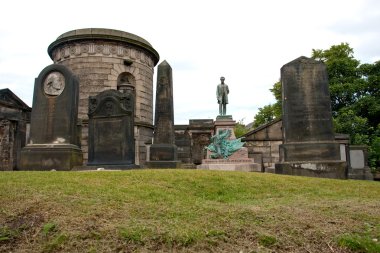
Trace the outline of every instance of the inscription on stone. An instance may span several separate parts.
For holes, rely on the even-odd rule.
[[[89,156],[88,165],[131,165],[135,163],[134,119],[134,95],[133,90],[125,90],[125,94],[115,90],[107,90],[95,96],[90,96],[89,101]]]

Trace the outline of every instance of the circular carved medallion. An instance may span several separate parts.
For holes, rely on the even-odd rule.
[[[57,96],[61,94],[65,87],[65,79],[63,75],[59,72],[55,71],[56,72],[52,72],[46,76],[44,83],[44,90],[45,94],[53,96]]]

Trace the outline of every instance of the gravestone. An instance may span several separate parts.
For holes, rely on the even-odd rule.
[[[35,82],[32,112],[31,117],[30,140],[26,147],[21,150],[20,169],[25,170],[69,170],[74,166],[82,164],[82,153],[78,145],[77,125],[78,103],[78,80],[68,68],[62,65],[52,64],[42,70]]]
[[[349,158],[350,162],[348,174],[349,179],[371,180],[373,180],[373,176],[370,169],[368,165],[368,147],[365,145],[350,145],[349,150]]]
[[[282,124],[283,139],[283,143],[280,147],[280,163],[275,164],[275,172],[281,174],[301,175],[308,176],[336,178],[346,178],[346,163],[341,161],[340,154],[340,145],[334,139],[331,109],[331,105],[326,67],[324,63],[305,57],[299,57],[281,68],[282,95],[283,97],[282,112],[283,126]]]
[[[156,100],[155,113],[154,137],[152,146],[150,148],[150,160],[146,165],[147,167],[156,168],[174,168],[179,167],[181,163],[177,158],[177,146],[175,145],[174,122],[173,92],[172,69],[166,60],[158,65],[157,78]]]
[[[135,161],[134,119],[134,110],[135,98],[133,90],[127,88],[124,93],[114,90],[107,90],[100,93],[96,96],[89,96],[89,150],[88,165],[133,165]]]

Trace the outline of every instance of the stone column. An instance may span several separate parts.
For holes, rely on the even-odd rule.
[[[150,148],[150,161],[146,165],[147,167],[156,168],[174,168],[179,167],[181,163],[177,158],[177,146],[175,145],[174,130],[174,117],[173,94],[172,67],[164,60],[162,63],[158,65],[156,97],[155,115],[154,138],[153,144]]]
[[[280,163],[276,164],[276,173],[283,174],[302,175],[319,177],[342,178],[346,178],[346,163],[341,161],[340,156],[340,148],[339,143],[335,142],[332,122],[331,105],[326,67],[324,63],[305,57],[300,57],[281,67],[281,75],[283,104],[282,119],[283,121],[282,128],[284,144],[280,146]]]

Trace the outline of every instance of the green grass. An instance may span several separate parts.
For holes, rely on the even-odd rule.
[[[169,251],[192,252],[374,252],[379,249],[380,233],[380,183],[376,182],[295,177],[270,174],[187,170],[135,170],[115,172],[103,171],[89,172],[0,172],[0,252],[140,252]]]

